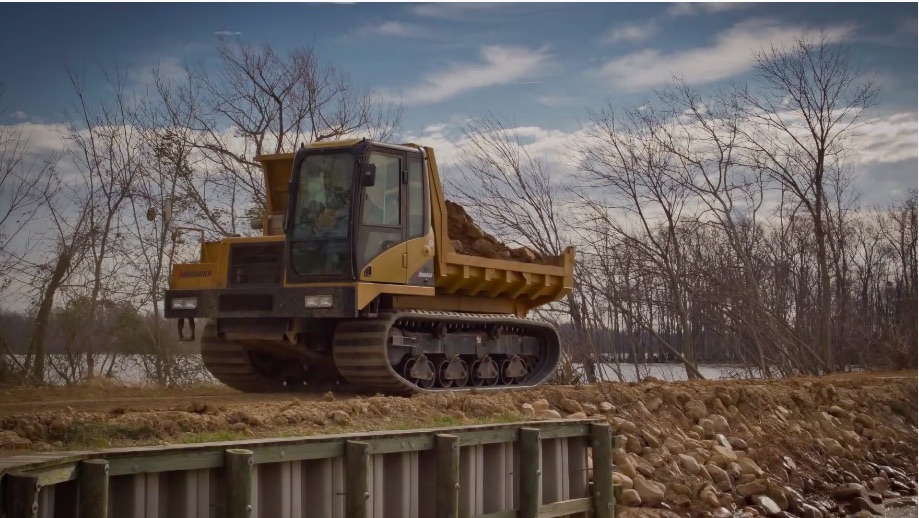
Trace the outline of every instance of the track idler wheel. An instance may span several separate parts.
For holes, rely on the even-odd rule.
[[[428,389],[434,386],[437,375],[434,364],[423,354],[411,359],[407,361],[403,370],[403,376],[411,381],[416,385],[422,388]]]
[[[485,385],[492,386],[496,385],[499,381],[500,377],[500,368],[496,361],[487,356],[473,363],[471,370],[473,379],[473,384],[477,386],[481,386]]]
[[[522,383],[525,379],[528,373],[528,370],[525,363],[518,355],[514,355],[513,357],[503,362],[501,371],[504,384],[509,385],[514,385]]]
[[[449,360],[442,361],[439,371],[439,383],[441,387],[447,388],[452,386],[463,387],[468,383],[469,377],[469,369],[467,363],[460,358],[459,355],[455,355]]]

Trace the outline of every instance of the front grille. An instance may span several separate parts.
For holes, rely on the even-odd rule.
[[[267,294],[220,294],[218,305],[221,312],[255,311],[270,312],[273,308],[273,299],[271,295]]]
[[[228,286],[278,285],[282,282],[283,270],[282,264],[283,252],[283,243],[260,244],[237,244],[231,246],[228,276]]]

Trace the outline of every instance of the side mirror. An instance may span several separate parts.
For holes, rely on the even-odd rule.
[[[375,182],[376,172],[376,165],[371,163],[363,165],[361,173],[361,185],[364,187],[370,187],[374,186]]]

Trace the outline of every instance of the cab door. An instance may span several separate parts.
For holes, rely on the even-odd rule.
[[[360,214],[355,251],[356,262],[359,266],[359,277],[360,281],[400,284],[405,284],[408,279],[406,250],[406,209],[407,153],[386,149],[373,149],[366,160],[377,167],[373,186],[362,186],[360,194]]]

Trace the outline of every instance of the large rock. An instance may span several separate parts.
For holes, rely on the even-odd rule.
[[[621,472],[613,472],[613,483],[620,486],[624,489],[632,489],[633,485],[633,481],[631,477],[628,476]]]
[[[656,397],[645,403],[646,408],[651,412],[656,412],[660,408],[663,403],[660,397]]]
[[[341,410],[335,410],[330,414],[331,419],[337,424],[342,425],[346,425],[350,423],[351,419],[349,415],[345,412]]]
[[[545,399],[540,399],[533,402],[532,405],[535,411],[540,412],[538,411],[548,410],[550,407],[549,402]]]
[[[728,436],[731,434],[730,424],[724,416],[717,414],[713,414],[707,417],[713,424],[715,432]]]
[[[634,458],[630,455],[621,451],[617,450],[614,453],[614,461],[620,472],[633,480],[638,474],[636,469],[637,463]]]
[[[598,410],[598,409],[597,405],[590,403],[586,403],[582,405],[582,406],[586,414],[591,415],[597,414]]]
[[[620,434],[635,434],[637,431],[637,427],[633,422],[623,419],[615,417],[611,419],[611,423],[616,430]]]
[[[845,455],[846,451],[839,442],[834,439],[828,438],[824,438],[819,440],[819,442],[826,450],[830,455],[836,456],[840,456]]]
[[[572,399],[568,398],[565,398],[560,401],[559,405],[562,409],[568,413],[574,413],[583,412],[583,408],[580,403]]]
[[[714,464],[709,463],[704,466],[719,491],[728,492],[732,490],[733,486],[730,476],[722,469]]]
[[[874,491],[879,492],[883,492],[889,490],[890,486],[888,479],[883,477],[873,477],[868,482],[868,486]]]
[[[639,495],[643,503],[649,506],[657,506],[664,500],[664,489],[663,485],[643,478],[637,478],[633,480],[633,488]]]
[[[762,469],[751,458],[746,457],[744,458],[738,459],[737,463],[740,465],[742,475],[747,475],[749,474],[759,476],[763,474]]]
[[[714,425],[712,421],[706,418],[699,421],[699,425],[702,429],[702,437],[707,440],[714,439]]]
[[[688,400],[683,406],[684,413],[689,418],[696,421],[705,417],[708,413],[704,402],[697,400]]]
[[[802,503],[800,509],[797,514],[803,518],[822,518],[824,513],[816,507],[807,503]]]
[[[738,480],[742,475],[741,467],[737,462],[732,462],[724,469],[733,480]]]
[[[684,484],[679,483],[675,483],[670,486],[670,489],[676,494],[691,496],[694,494],[691,488]]]
[[[729,441],[733,449],[738,450],[746,450],[748,447],[747,443],[743,439],[736,437],[729,437]]]
[[[851,504],[854,510],[859,511],[866,511],[872,514],[881,516],[885,514],[885,511],[883,507],[870,501],[871,500],[859,496],[854,499]]]
[[[610,402],[604,401],[605,402],[601,402],[599,406],[599,410],[604,413],[609,413],[614,411],[615,409],[614,405]]]
[[[587,414],[585,412],[582,411],[578,412],[572,413],[566,416],[566,419],[585,419],[587,418]]]
[[[712,448],[714,451],[713,456],[718,455],[722,456],[730,462],[734,462],[738,461],[738,457],[734,451],[721,445],[716,445]]]
[[[710,486],[705,486],[705,488],[699,493],[698,497],[701,502],[705,507],[710,508],[716,508],[720,506],[720,501],[714,489]]]
[[[685,448],[683,444],[671,437],[667,437],[664,441],[663,445],[672,455],[677,455],[685,453]]]
[[[664,465],[664,460],[662,456],[657,453],[653,452],[642,457],[655,468],[658,468]]]
[[[532,404],[528,403],[521,404],[521,413],[526,417],[531,417],[535,416],[535,410]]]
[[[774,501],[781,511],[786,511],[789,507],[789,500],[782,488],[775,486],[771,486],[767,492],[767,496]]]
[[[751,497],[751,502],[762,507],[765,511],[767,516],[774,516],[783,511],[772,498],[764,495],[755,495]]]
[[[642,438],[643,438],[649,447],[656,449],[661,447],[660,443],[658,440],[650,430],[646,428],[642,428],[641,433]]]
[[[728,439],[724,435],[720,433],[716,433],[714,436],[714,440],[715,440],[717,444],[729,450],[734,450]]]
[[[618,503],[622,503],[620,504],[631,507],[637,507],[642,504],[642,500],[640,494],[636,490],[632,489],[625,489],[622,493]]]
[[[839,418],[843,418],[847,416],[848,412],[838,406],[833,405],[826,409],[826,412],[835,417]]]
[[[561,419],[561,416],[559,412],[555,410],[548,409],[546,410],[541,410],[536,412],[535,418],[541,420],[557,419]]]
[[[766,483],[761,478],[747,483],[737,485],[735,489],[736,493],[746,498],[754,495],[767,493],[766,492],[768,488]]]
[[[832,497],[838,500],[852,500],[858,497],[860,497],[867,500],[867,490],[863,485],[855,483],[848,483],[832,489],[831,494]]]
[[[673,503],[673,504],[677,506],[686,508],[691,507],[692,501],[690,497],[686,495],[680,494],[676,494],[670,499]]]
[[[497,249],[495,245],[491,242],[483,238],[481,238],[474,241],[472,245],[472,250],[483,257],[492,258],[497,255]]]
[[[631,434],[625,434],[625,440],[624,447],[627,452],[632,453],[639,455],[643,453],[643,449],[640,440],[635,436]]]
[[[682,454],[678,454],[680,465],[686,472],[692,475],[698,474],[701,468],[695,458],[688,455]]]

